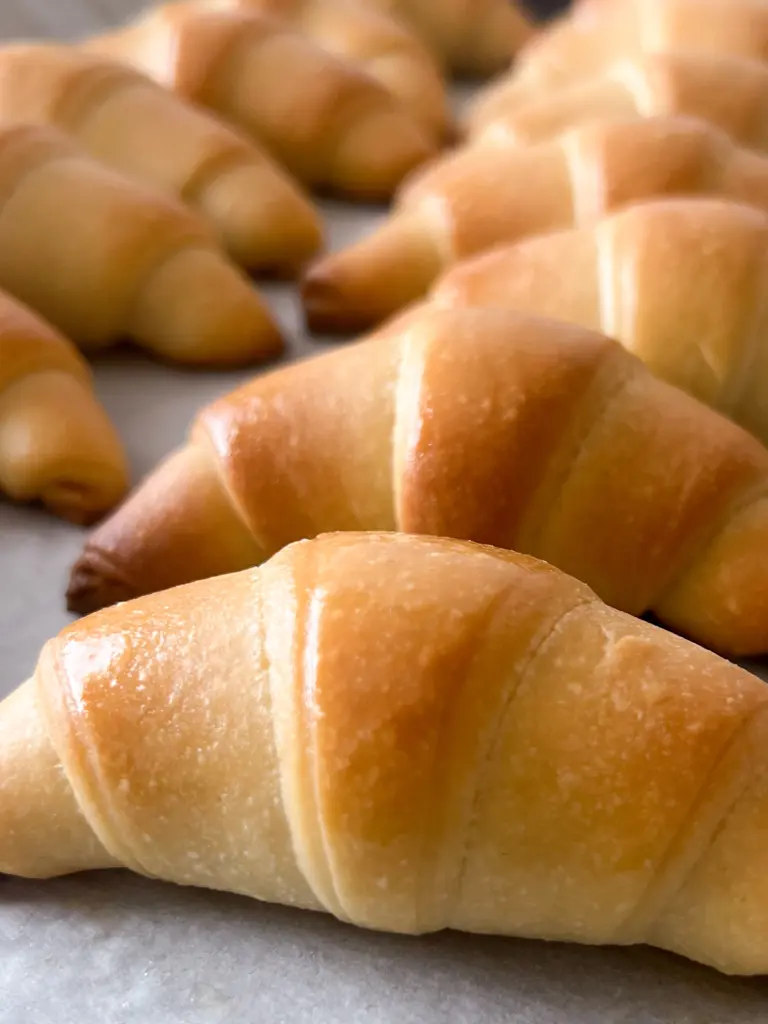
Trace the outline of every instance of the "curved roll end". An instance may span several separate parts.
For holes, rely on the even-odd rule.
[[[377,231],[341,252],[328,255],[309,269],[302,283],[302,298],[307,324],[311,330],[323,333],[350,333],[367,329],[381,322],[404,307],[424,297],[444,265],[430,230],[430,226],[417,216],[399,215],[388,221]]]
[[[32,878],[47,878],[74,872],[118,866],[99,842],[81,813],[41,717],[35,681],[31,678],[0,704],[0,873]]]
[[[234,366],[263,361],[279,356],[285,346],[279,329],[264,302],[246,278],[216,251],[202,248],[185,248],[177,251],[159,267],[147,282],[135,307],[129,334],[150,350],[169,361],[202,366]]]
[[[400,104],[393,100],[363,114],[351,124],[339,140],[330,156],[325,184],[330,189],[356,200],[373,202],[388,200],[406,176],[435,155],[437,148],[435,144]]]
[[[535,35],[537,30],[531,20],[513,3],[508,0],[490,4],[484,19],[480,18],[473,45],[462,47],[453,63],[455,70],[462,74],[478,78],[489,77],[502,71],[509,66],[514,57]]]
[[[728,799],[723,801],[718,827],[669,903],[665,906],[645,937],[646,941],[711,966],[723,973],[731,975],[765,975],[768,971],[768,874],[765,869],[765,838],[768,827],[768,709],[764,704],[750,719],[726,757],[718,766],[717,785],[727,785]]]
[[[87,615],[106,607],[130,600],[139,595],[137,589],[113,566],[104,552],[89,543],[71,570],[70,579],[66,594],[66,604],[67,610],[79,615]]]
[[[206,185],[197,198],[197,206],[217,227],[223,246],[234,261],[252,271],[291,277],[321,249],[323,240],[321,218],[311,202],[285,174],[264,159],[263,163],[239,164],[224,171]]]
[[[437,66],[433,64],[426,50],[423,55],[408,53],[384,53],[366,62],[365,70],[380,82],[405,104],[429,135],[440,143],[452,140],[456,135],[446,87]]]
[[[168,458],[118,510],[93,533],[72,570],[67,595],[67,609],[78,614],[87,614],[122,601],[192,581],[248,568],[262,561],[263,554],[232,507],[207,454],[199,447],[190,446],[179,450]]]
[[[687,635],[694,635],[709,648],[727,656],[738,657],[758,656],[768,652],[768,495],[763,495],[737,512],[654,607],[654,611],[669,625]]]
[[[12,499],[20,501],[40,501],[56,515],[82,525],[91,524],[111,509],[123,498],[128,486],[128,472],[122,446],[105,412],[83,380],[59,371],[32,374],[14,382],[0,396],[0,486]]]

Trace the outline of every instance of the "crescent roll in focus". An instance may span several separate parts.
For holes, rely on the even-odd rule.
[[[437,282],[431,297],[441,307],[488,306],[554,317],[603,331],[619,340],[656,374],[724,413],[768,444],[768,403],[765,398],[768,375],[768,326],[765,297],[768,274],[768,216],[763,212],[740,204],[704,199],[668,199],[641,203],[604,218],[595,225],[541,236],[488,252],[458,264]]]
[[[665,623],[720,651],[744,654],[768,650],[768,451],[744,430],[649,373],[639,360],[609,338],[570,325],[493,310],[432,310],[413,310],[370,340],[260,377],[209,406],[198,415],[186,445],[170,456],[89,539],[71,574],[69,608],[82,612],[184,582],[257,565],[290,542],[331,530],[389,530],[475,540],[532,554],[587,582],[608,603],[638,615],[652,609]]]
[[[768,973],[768,883],[764,866],[768,823],[768,690],[761,680],[690,643],[600,603],[588,588],[542,563],[515,553],[439,538],[374,534],[338,534],[289,546],[259,569],[196,583],[99,613],[66,629],[44,648],[34,676],[0,705],[0,872],[40,878],[118,865],[155,878],[326,912],[365,928],[415,934],[451,929],[596,944],[650,943],[735,974]]]

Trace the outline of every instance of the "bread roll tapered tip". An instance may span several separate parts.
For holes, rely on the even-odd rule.
[[[442,256],[428,229],[419,215],[406,213],[398,215],[383,224],[377,231],[344,250],[330,254],[315,263],[306,273],[302,285],[302,297],[307,325],[312,330],[329,333],[345,333],[368,329],[423,298],[443,268]]]
[[[93,484],[74,479],[62,478],[51,483],[42,494],[42,502],[52,513],[78,526],[90,526],[95,524],[118,503],[125,493],[127,486],[125,480],[94,480]]]
[[[79,615],[87,615],[109,606],[138,597],[138,591],[130,584],[98,549],[86,546],[81,556],[72,568],[68,587],[66,593],[66,607],[69,612]]]
[[[378,319],[371,309],[346,302],[343,290],[339,286],[332,273],[321,265],[306,274],[301,285],[301,296],[306,328],[312,333],[339,335],[351,335],[368,329]]]
[[[269,360],[280,355],[284,348],[284,340],[280,330],[264,302],[246,277],[214,250],[192,248],[176,252],[155,273],[145,287],[134,313],[131,334],[164,359],[202,366],[239,366]]]
[[[319,215],[309,200],[287,180],[282,183],[276,175],[265,182],[265,168],[259,165],[238,165],[220,175],[206,189],[200,200],[201,208],[219,228],[223,247],[236,262],[254,272],[285,278],[295,276],[323,247],[323,231]]]
[[[336,147],[328,180],[331,189],[360,202],[383,202],[391,198],[398,186],[408,174],[434,156],[438,150],[436,144],[399,105],[393,104],[368,114],[351,125]]]
[[[96,838],[79,808],[41,714],[37,681],[31,678],[0,704],[0,729],[4,738],[0,748],[0,872],[31,878],[44,878],[80,871],[118,866]]]
[[[105,412],[94,396],[88,379],[57,371],[34,373],[12,383],[0,396],[0,488],[13,500],[39,502],[56,515],[78,525],[89,525],[99,520],[123,498],[128,488],[129,471],[121,442]],[[35,338],[31,335],[22,339],[30,349]]]

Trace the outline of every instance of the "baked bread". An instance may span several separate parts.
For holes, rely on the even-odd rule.
[[[503,102],[509,111],[556,88],[561,88],[595,76],[621,59],[634,58],[646,52],[688,52],[768,60],[768,5],[762,0],[631,0],[619,4],[599,17],[559,18],[524,49],[511,72],[494,82],[477,102],[482,105]]]
[[[768,248],[768,217],[762,211],[737,204],[705,199],[667,199],[639,204],[606,217],[595,226],[550,234],[491,251],[457,265],[437,282],[431,299],[441,307],[492,306],[558,318],[603,331],[619,340],[655,373],[730,417],[768,443],[768,405],[763,394],[768,372],[768,329],[763,298]]]
[[[127,338],[167,360],[200,365],[247,364],[275,356],[282,349],[282,339],[269,311],[247,278],[221,254],[207,225],[174,198],[141,185],[95,162],[58,130],[44,126],[17,124],[0,127],[0,285],[44,316],[86,351],[95,351]]]
[[[387,88],[351,64],[327,52],[285,24],[244,10],[214,10],[192,3],[173,3],[148,10],[131,24],[112,34],[89,41],[88,49],[132,65],[182,97],[210,109],[268,147],[272,155],[307,185],[355,199],[376,200],[388,198],[405,174],[435,154],[436,142]]]
[[[727,197],[754,205],[768,212],[768,157],[737,147],[723,132],[703,121],[684,118],[628,119],[589,122],[547,142],[525,148],[510,144],[464,147],[413,176],[400,191],[395,210],[376,230],[339,252],[326,255],[309,268],[301,289],[309,328],[324,332],[357,331],[374,325],[407,304],[423,298],[437,277],[456,261],[529,235],[592,223],[606,212],[650,197],[698,194]],[[568,276],[581,273],[579,266],[569,268]]]
[[[402,22],[362,0],[201,0],[204,6],[221,9],[244,9],[284,20],[323,48],[355,64],[382,84],[407,106],[431,135],[440,140],[453,132],[453,126],[446,86],[439,66],[429,49]]]
[[[0,705],[0,871],[39,878],[118,865],[169,882],[235,892],[258,899],[325,911],[362,927],[412,934],[451,929],[587,943],[650,943],[735,974],[768,971],[768,887],[763,857],[768,826],[768,688],[754,676],[671,634],[602,605],[586,587],[543,564],[516,554],[438,538],[343,534],[290,546],[260,569],[198,583],[103,612],[67,629],[45,647],[33,677]]]
[[[90,369],[71,343],[34,313],[8,295],[0,292],[0,492],[15,501],[43,503],[52,513],[79,524],[92,523],[115,506],[127,490],[127,466],[122,446],[112,425],[94,393]]]
[[[184,582],[257,565],[290,542],[328,531],[389,530],[469,539],[530,553],[587,582],[607,602],[638,615],[652,609],[662,621],[706,645],[728,653],[751,654],[768,650],[768,451],[745,431],[650,374],[636,358],[604,336],[564,324],[489,310],[448,311],[425,309],[412,311],[370,340],[259,378],[205,408],[195,421],[187,444],[171,455],[89,539],[72,572],[68,597],[71,610],[82,612]]]
[[[614,64],[594,77],[535,97],[528,103],[507,105],[502,92],[496,101],[489,97],[471,107],[465,119],[465,126],[471,140],[528,144],[544,141],[589,120],[636,117],[689,116],[706,120],[723,130],[736,142],[760,151],[768,151],[768,66],[763,61],[719,55],[683,52],[667,53],[649,53]]]
[[[294,180],[257,146],[205,112],[188,104],[129,67],[68,47],[51,44],[30,44],[0,47],[0,123],[25,122],[52,125],[69,134],[94,157],[130,177],[182,198],[209,221],[226,251],[237,262],[253,271],[292,275],[321,248],[322,232],[319,214]]]

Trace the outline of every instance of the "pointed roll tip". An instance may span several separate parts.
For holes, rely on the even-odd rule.
[[[92,392],[89,380],[58,370],[43,370],[9,383],[0,398],[0,488],[13,500],[39,502],[54,514],[78,525],[89,525],[111,510],[124,497],[129,485],[129,471],[123,446],[108,416]]]
[[[435,156],[439,148],[437,142],[405,109],[399,102],[393,99],[391,103],[367,114],[352,124],[336,149],[329,177],[329,185],[349,198],[362,202],[384,202],[390,199],[404,179],[414,170]]]
[[[0,732],[4,739],[0,747],[0,873],[27,878],[48,878],[80,871],[118,866],[97,839],[81,812],[48,732],[40,707],[37,681],[34,677],[26,682],[0,703]]]
[[[72,568],[66,593],[66,607],[69,612],[81,616],[90,614],[111,606],[140,596],[139,590],[128,581],[99,549],[87,544],[85,549]]]
[[[286,278],[295,277],[307,263],[322,250],[324,240],[321,217],[311,200],[285,172],[267,162],[239,164],[225,171],[207,185],[198,198],[199,208],[216,227],[225,250],[235,262],[251,272]]]
[[[281,330],[263,298],[243,272],[215,249],[191,248],[176,252],[155,273],[145,287],[134,313],[131,334],[166,361],[201,367],[239,367],[267,361],[277,357],[285,350],[285,340]]]
[[[42,489],[40,499],[44,506],[55,515],[77,526],[86,527],[94,525],[117,506],[127,493],[128,487],[127,477],[121,480],[115,479],[112,486],[104,479],[94,481],[59,478]]]
[[[371,234],[340,252],[329,254],[310,267],[302,280],[301,295],[307,325],[310,330],[331,334],[358,332],[375,326],[407,307],[423,299],[444,268],[444,254],[435,238],[429,218],[424,218],[418,205],[415,210],[396,212]]]
[[[306,327],[311,333],[345,336],[356,334],[367,330],[386,318],[388,312],[380,310],[372,301],[366,301],[364,294],[356,296],[345,288],[345,277],[337,274],[333,264],[333,259],[329,258],[308,271],[302,279],[300,293]]]
[[[263,551],[233,504],[217,465],[216,456],[206,440],[199,444],[186,444],[166,457],[113,514],[103,521],[89,537],[71,571],[66,597],[68,610],[78,614],[89,614],[114,604],[162,591],[196,580],[243,570],[264,561]]]

